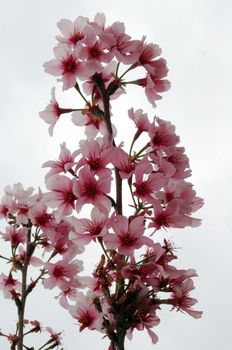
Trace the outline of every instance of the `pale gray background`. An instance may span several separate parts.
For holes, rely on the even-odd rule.
[[[196,289],[193,295],[199,300],[198,309],[205,311],[203,317],[199,320],[174,312],[170,313],[168,308],[160,312],[161,321],[160,326],[155,329],[160,339],[157,345],[152,345],[148,336],[142,332],[137,332],[132,342],[127,342],[126,350],[151,349],[164,350],[169,349],[210,350],[229,350],[232,346],[231,317],[231,247],[232,243],[231,204],[231,157],[232,153],[231,140],[231,97],[232,49],[231,45],[232,33],[232,6],[230,1],[200,0],[125,1],[29,0],[0,0],[0,122],[0,180],[1,194],[5,185],[20,181],[26,186],[43,186],[44,171],[40,168],[43,161],[57,157],[60,143],[65,140],[72,150],[82,136],[82,132],[72,126],[70,121],[63,120],[56,126],[54,138],[50,138],[47,132],[47,126],[38,116],[38,111],[43,110],[50,97],[51,87],[55,85],[55,78],[44,73],[42,67],[42,63],[53,58],[52,49],[56,45],[54,37],[58,33],[56,22],[61,18],[75,19],[79,14],[92,18],[98,11],[106,13],[108,25],[117,20],[125,22],[127,32],[137,39],[146,34],[148,42],[155,42],[163,48],[163,55],[167,60],[170,71],[169,79],[172,83],[171,89],[158,104],[156,114],[174,123],[190,158],[193,175],[192,180],[199,195],[205,198],[206,205],[197,215],[204,220],[201,228],[171,231],[171,236],[179,248],[179,266],[186,268],[192,267],[197,269],[199,276],[195,281]],[[80,334],[71,317],[61,309],[52,294],[41,288],[34,295],[28,309],[28,317],[41,320],[44,324],[64,331],[64,346],[66,350],[85,349],[107,349],[107,341],[101,341],[101,335],[87,330]],[[133,106],[154,114],[151,108],[143,96],[141,89],[128,89],[128,93],[118,104],[115,100],[115,115],[123,116],[124,123],[127,109]],[[12,303],[0,298],[0,328],[7,331],[13,331],[13,325],[15,308]],[[4,350],[10,348],[0,339],[0,349]],[[93,268],[95,260],[87,264],[87,269]],[[92,251],[87,254],[89,262],[91,256],[98,256]],[[67,93],[66,98],[72,100],[72,96]]]

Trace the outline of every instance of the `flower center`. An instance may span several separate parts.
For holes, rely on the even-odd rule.
[[[72,56],[74,55],[70,55],[69,57],[65,59],[62,63],[63,69],[63,74],[68,73],[75,73],[77,67],[77,63],[74,57]]]
[[[84,34],[80,32],[75,32],[69,37],[69,41],[74,45],[76,45],[78,41],[82,40],[84,38]]]
[[[94,184],[87,184],[85,187],[85,193],[89,196],[87,197],[94,198],[96,196],[97,192],[97,190]]]

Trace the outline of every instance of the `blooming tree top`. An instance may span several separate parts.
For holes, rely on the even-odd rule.
[[[57,24],[60,32],[56,38],[58,42],[54,50],[54,58],[44,64],[45,71],[57,77],[64,90],[74,89],[84,102],[75,108],[61,107],[55,96],[55,87],[52,88],[51,101],[39,115],[49,126],[49,134],[53,135],[54,127],[60,118],[70,114],[72,122],[77,126],[85,126],[85,139],[80,141],[78,149],[70,152],[65,143],[61,144],[58,159],[46,161],[43,166],[49,169],[44,179],[49,192],[33,194],[33,188],[24,189],[21,184],[6,188],[0,207],[0,215],[8,220],[8,225],[1,237],[12,246],[12,256],[9,260],[14,266],[9,275],[1,275],[0,286],[6,298],[12,298],[18,306],[41,279],[45,288],[52,289],[56,286],[59,290],[58,301],[77,322],[81,331],[86,328],[99,331],[110,339],[110,350],[123,350],[125,336],[131,339],[134,330],[146,330],[154,344],[159,338],[152,329],[160,322],[160,311],[163,304],[170,305],[171,309],[180,310],[196,318],[201,317],[201,312],[192,308],[197,300],[189,296],[194,287],[192,278],[197,275],[194,269],[177,269],[173,263],[177,256],[173,245],[166,239],[161,243],[157,236],[158,232],[174,228],[197,227],[201,221],[191,215],[202,206],[203,202],[196,194],[192,184],[186,180],[191,174],[189,162],[173,124],[156,116],[152,119],[140,109],[129,108],[128,115],[132,126],[131,145],[128,150],[122,144],[116,144],[116,126],[110,121],[113,115],[111,101],[127,91],[128,85],[132,84],[144,89],[149,102],[155,107],[155,103],[170,86],[166,76],[168,71],[165,59],[161,58],[161,50],[158,45],[146,42],[146,38],[134,39],[126,33],[124,24],[118,21],[107,27],[104,15],[98,13],[93,20],[79,16],[73,22],[63,18]],[[103,250],[92,276],[83,276],[84,264],[77,256],[83,253],[92,244],[97,244]],[[23,272],[32,264],[42,266],[40,274],[31,287],[11,276],[20,267]],[[135,70],[139,70],[140,78],[127,80],[127,74],[132,75]],[[22,350],[19,340],[14,340],[17,350]],[[124,186],[128,186],[130,197],[124,195]],[[20,334],[16,332],[15,336],[23,339],[23,330]],[[141,146],[140,135],[145,140]],[[83,206],[86,214],[82,216]],[[117,118],[119,124],[123,119]]]

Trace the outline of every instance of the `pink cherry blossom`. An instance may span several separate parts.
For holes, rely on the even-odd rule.
[[[39,114],[42,119],[47,123],[50,124],[49,131],[50,136],[53,136],[53,130],[55,125],[60,117],[61,114],[66,112],[65,111],[65,110],[61,108],[60,107],[55,97],[55,89],[53,86],[51,93],[51,97],[52,95],[50,102],[46,107],[45,110],[40,112]]]
[[[182,213],[180,210],[178,199],[175,199],[175,198],[168,202],[166,207],[164,208],[162,207],[160,202],[157,200],[153,202],[154,212],[155,214],[153,219],[152,217],[152,221],[149,225],[149,227],[155,227],[156,231],[162,228],[171,228],[169,227],[177,228],[183,228],[187,226],[196,227],[200,225],[201,224],[201,220]]]
[[[46,72],[52,75],[57,76],[62,76],[63,85],[63,89],[66,90],[74,86],[76,82],[77,77],[83,79],[91,75],[91,71],[93,73],[95,69],[90,69],[90,64],[81,62],[78,58],[79,56],[78,47],[73,52],[69,47],[59,43],[54,49],[54,54],[56,58],[44,63],[44,68]]]
[[[129,222],[127,218],[124,216],[117,215],[112,223],[112,227],[115,233],[115,234],[110,233],[104,236],[104,242],[106,245],[107,249],[117,249],[120,254],[131,256],[134,254],[134,250],[141,248],[143,245],[148,246],[153,246],[153,241],[147,237],[143,236],[145,228],[144,223],[144,218],[141,216],[136,217]]]
[[[10,212],[10,207],[12,202],[12,198],[13,197],[9,196],[6,195],[2,197],[0,205],[0,219],[3,218],[7,218],[7,217]]]
[[[139,56],[137,64],[143,66],[149,73],[154,74],[155,74],[156,69],[155,71],[156,60],[153,59],[157,57],[161,54],[161,48],[157,45],[152,43],[148,44],[145,44],[144,42],[143,47]],[[145,38],[144,36],[143,41]]]
[[[78,199],[76,205],[76,210],[79,212],[83,205],[89,203],[98,206],[99,210],[109,211],[111,205],[111,201],[107,198],[106,194],[110,193],[111,180],[111,176],[103,177],[99,177],[97,180],[93,173],[90,169],[90,167],[86,165],[79,172],[78,176],[78,180],[75,182],[73,190],[75,195]]]
[[[103,119],[103,115],[101,113],[97,112],[97,110],[92,108],[88,108],[82,111],[83,112],[77,111],[72,113],[72,121],[75,125],[80,126],[86,126],[85,131],[85,133],[88,139],[94,139],[99,132],[103,135],[107,135],[107,129],[105,123]]]
[[[96,207],[94,207],[91,212],[91,220],[89,219],[80,219],[73,222],[75,230],[75,231],[71,232],[69,236],[72,241],[78,244],[85,245],[89,243],[93,240],[95,242],[97,238],[102,237],[103,237],[107,234],[108,230],[107,226],[109,221],[108,217],[103,213]]]
[[[129,179],[131,176],[135,168],[135,166],[130,159],[129,156],[122,148],[118,147],[114,147],[114,148],[112,151],[112,163],[119,171],[120,175],[122,179]]]
[[[101,331],[102,327],[103,318],[101,313],[98,312],[92,302],[91,298],[87,296],[84,296],[84,294],[80,292],[79,292],[77,296],[77,301],[75,305],[69,307],[69,311],[72,316],[77,320],[80,326],[80,332],[86,328],[90,329],[91,330],[95,330]]]
[[[45,263],[45,267],[47,268],[49,276],[51,276],[44,280],[44,287],[47,288],[51,289],[57,286],[62,290],[67,289],[70,284],[70,282],[77,274],[78,273],[83,270],[82,261],[76,259],[75,261],[69,262],[65,260],[60,260],[53,264],[54,263]]]
[[[149,135],[151,139],[150,143],[154,150],[155,149],[160,149],[164,151],[168,151],[173,150],[176,145],[179,141],[179,137],[175,134],[175,127],[169,122],[163,120],[157,117],[155,118],[154,119],[154,123],[150,126],[149,131]]]
[[[139,85],[145,88],[145,93],[149,102],[155,107],[156,105],[154,101],[159,100],[163,97],[159,94],[168,90],[169,90],[170,86],[170,82],[167,80],[163,79],[159,79],[156,75],[148,74],[147,73],[146,78],[137,80],[138,85]]]
[[[164,192],[157,192],[156,197],[163,201],[163,203],[167,204],[170,201],[175,198],[178,202],[179,209],[178,209],[181,214],[190,214],[195,211],[199,209],[203,205],[203,201],[200,197],[196,197],[196,193],[193,189],[193,185],[190,183],[183,180],[181,181],[170,179],[164,188]]]
[[[138,59],[140,51],[141,43],[139,40],[131,40],[130,41],[131,37],[125,33],[125,28],[124,23],[118,22],[114,22],[111,26],[107,28],[105,32],[114,34],[113,35],[115,40],[115,44],[113,48],[114,49],[114,53],[119,62],[121,62],[125,64],[131,64],[135,63]]]
[[[3,273],[1,273],[0,276],[0,290],[2,290],[4,297],[10,299],[8,298],[13,298],[14,293],[18,293],[15,291],[20,291],[21,289],[21,283],[17,280],[13,278],[11,274],[8,275],[10,276],[7,276]]]
[[[66,146],[66,142],[62,142],[64,143],[60,145],[61,152],[60,150],[59,160],[55,161],[51,160],[46,162],[41,166],[44,167],[51,167],[50,171],[46,174],[46,178],[52,175],[64,172],[65,173],[69,171],[74,172],[71,170],[75,163],[75,159],[76,155],[80,152],[76,151],[75,150],[72,154]]]
[[[153,168],[151,164],[148,160],[148,159],[144,157],[138,164],[135,169],[135,181],[133,184],[136,190],[132,193],[135,195],[139,198],[145,202],[152,202],[154,199],[155,191],[159,190],[166,183],[166,179],[162,173],[153,173]],[[147,174],[149,176],[144,176]]]
[[[114,46],[115,42],[114,36],[111,33],[103,32],[99,34],[99,38],[96,37],[96,32],[91,26],[87,25],[85,28],[85,37],[83,41],[85,45],[80,51],[79,57],[84,60],[89,61],[95,65],[96,71],[100,72],[101,68],[101,62],[109,63],[112,59],[115,53],[110,49]]]
[[[169,202],[165,208],[162,207],[159,201],[154,201],[153,203],[155,216],[154,217],[149,225],[149,227],[155,227],[156,230],[163,228],[175,227],[180,228],[187,226],[187,219],[186,217],[181,215],[178,211],[178,204],[176,200],[173,200]]]
[[[173,288],[173,292],[171,296],[171,302],[176,309],[179,310],[183,311],[187,313],[191,316],[195,318],[200,318],[202,315],[202,311],[197,311],[192,309],[192,306],[196,304],[197,300],[189,296],[190,291],[195,288],[194,287],[192,279],[188,279],[185,281],[180,285],[175,285],[171,288]]]
[[[110,162],[111,158],[112,146],[107,140],[107,138],[99,138],[95,140],[88,140],[80,142],[80,150],[83,156],[77,163],[75,170],[76,172],[82,165],[88,165],[93,172],[99,176],[104,176],[106,177],[111,175],[111,170],[107,166]]]
[[[44,202],[48,205],[53,208],[57,208],[58,213],[60,216],[67,215],[71,214],[75,206],[75,202],[77,198],[73,191],[74,185],[77,180],[72,178],[72,180],[65,176],[56,174],[51,176],[46,179],[46,186],[51,192],[44,194]]]
[[[98,12],[94,17],[94,19],[93,21],[89,21],[89,24],[94,30],[97,35],[101,34],[104,30],[105,32],[106,18],[106,17],[104,13],[102,13]]]
[[[6,228],[6,233],[0,233],[5,241],[7,241],[11,242],[12,249],[13,248],[17,248],[17,246],[21,243],[26,243],[27,241],[27,235],[28,231],[25,227],[17,229],[16,227],[8,226]]]
[[[128,114],[129,118],[133,120],[135,124],[138,129],[136,137],[137,136],[138,138],[143,131],[148,132],[148,131],[150,127],[150,123],[146,113],[145,112],[144,114],[142,109],[139,109],[135,111],[134,110],[132,107],[129,111],[128,109]]]
[[[33,224],[34,225],[40,227],[44,230],[49,229],[49,228],[51,224],[54,219],[54,216],[50,213],[48,213],[47,206],[40,202],[38,202],[30,209],[29,214],[31,220]]]
[[[166,157],[167,162],[174,166],[175,168],[175,173],[172,177],[176,179],[183,179],[187,177],[191,176],[191,171],[189,168],[189,160],[185,153],[184,154],[185,149],[182,147],[175,147],[175,149],[167,153],[167,159]]]
[[[70,46],[74,47],[78,44],[80,44],[85,36],[85,27],[88,23],[88,18],[80,16],[78,16],[73,22],[68,19],[61,19],[57,24],[58,28],[60,29],[61,33],[63,36],[58,35],[56,38],[59,42],[70,45]]]

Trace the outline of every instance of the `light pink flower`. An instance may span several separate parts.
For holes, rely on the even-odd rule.
[[[0,276],[0,290],[4,291],[3,292],[4,297],[9,299],[10,297],[11,299],[16,292],[21,290],[21,284],[18,280],[14,279],[13,278],[11,274],[10,273],[7,277],[4,273],[1,273]]]
[[[153,149],[161,149],[161,150],[169,152],[174,149],[174,148],[179,141],[179,137],[175,134],[175,127],[171,123],[161,119],[157,117],[154,118],[154,123],[150,126],[149,131],[149,135],[151,140],[150,143],[152,148],[153,146]]]
[[[54,49],[54,54],[56,58],[44,63],[45,72],[55,76],[61,76],[63,83],[63,89],[66,90],[74,86],[76,83],[77,76],[80,79],[85,79],[93,73],[94,69],[89,70],[90,65],[87,63],[80,62],[78,48],[73,51],[67,46],[59,43]]]
[[[107,234],[108,230],[107,226],[109,221],[108,217],[103,213],[96,207],[94,207],[91,212],[91,220],[89,219],[77,219],[74,223],[73,221],[74,225],[75,231],[71,232],[69,236],[70,239],[75,243],[83,245],[89,244],[92,240],[96,241],[97,238],[105,236]]]
[[[51,93],[51,98],[50,102],[46,107],[44,111],[39,112],[40,117],[48,124],[50,124],[49,131],[50,136],[53,136],[53,130],[57,122],[60,117],[60,115],[65,113],[69,113],[73,110],[72,109],[66,108],[61,108],[58,103],[55,97],[55,89],[53,86]]]
[[[118,253],[128,256],[133,256],[134,250],[142,247],[143,245],[148,246],[152,246],[154,243],[150,238],[143,236],[145,228],[144,223],[144,217],[140,216],[136,217],[130,221],[124,216],[117,215],[113,220],[111,224],[115,234],[110,233],[104,236],[103,240],[107,248],[111,250],[118,249]]]
[[[49,276],[51,276],[44,280],[44,287],[47,288],[51,289],[57,286],[61,289],[64,290],[68,288],[72,279],[76,277],[77,273],[78,273],[83,270],[82,261],[75,259],[77,260],[75,260],[71,262],[65,260],[61,260],[53,264],[54,263],[45,263],[45,267],[47,268]]]
[[[11,242],[12,249],[13,248],[17,248],[20,243],[24,243],[23,244],[27,242],[27,237],[28,229],[24,227],[22,228],[18,228],[11,226],[7,226],[6,229],[6,233],[0,233],[5,241],[7,241]]]
[[[171,227],[182,228],[186,226],[187,225],[187,221],[185,216],[180,215],[178,211],[178,204],[176,200],[173,200],[169,202],[165,208],[162,207],[160,202],[157,200],[153,202],[154,212],[154,217],[149,225],[149,227],[155,227],[156,231],[162,228],[167,228]]]
[[[158,192],[157,191],[156,196],[160,201],[161,199],[165,205],[173,199],[176,199],[178,202],[179,209],[178,209],[180,213],[185,215],[185,214],[189,215],[193,212],[197,210],[202,207],[203,203],[202,199],[198,197],[196,197],[196,191],[193,190],[193,185],[190,183],[183,180],[177,181],[179,180],[176,180],[170,179],[167,184],[164,188],[164,192]]]
[[[113,59],[114,53],[111,49],[115,44],[114,36],[110,33],[104,32],[100,33],[97,38],[95,30],[91,26],[87,25],[85,28],[85,37],[82,42],[86,45],[80,49],[79,58],[89,61],[94,64],[96,68],[96,72],[101,71],[101,62],[109,63]]]
[[[135,168],[135,166],[131,161],[129,158],[129,155],[120,147],[114,147],[112,151],[112,163],[119,171],[120,175],[122,179],[129,179],[131,176]]]
[[[148,74],[147,73],[146,78],[138,80],[138,85],[139,85],[145,88],[145,93],[149,102],[155,107],[156,105],[154,101],[159,100],[163,97],[159,94],[168,90],[169,90],[170,86],[170,82],[167,80],[158,78],[156,75]]]
[[[83,293],[79,292],[77,295],[77,301],[75,305],[69,307],[69,311],[72,316],[77,320],[80,326],[80,332],[86,328],[90,329],[91,330],[96,330],[100,331],[102,330],[102,326],[103,318],[102,313],[99,313],[94,306],[90,297],[84,295]]]
[[[125,28],[124,23],[118,22],[114,22],[111,26],[107,28],[105,32],[113,34],[115,40],[115,44],[113,48],[114,52],[115,55],[118,61],[123,63],[126,64],[131,64],[135,63],[138,59],[140,52],[142,43],[138,40],[131,40],[130,41],[131,37],[125,33]]]
[[[65,176],[56,174],[49,177],[45,180],[47,188],[52,192],[45,193],[43,198],[44,198],[44,203],[53,208],[57,208],[58,213],[60,216],[67,215],[71,214],[75,206],[75,202],[77,198],[73,191],[74,184],[77,180],[72,178],[72,180]]]
[[[183,152],[185,151],[184,147],[175,147],[175,149],[167,153],[167,157],[166,159],[168,163],[175,167],[175,172],[172,178],[177,179],[183,179],[191,176],[191,171],[189,168],[189,160],[185,153]]]
[[[200,318],[202,315],[202,311],[197,311],[192,309],[192,306],[196,304],[197,300],[189,296],[190,291],[194,289],[194,285],[192,279],[186,279],[182,284],[178,285],[177,284],[172,287],[173,291],[173,292],[171,296],[171,300],[170,300],[174,308],[175,308],[182,311],[187,313],[191,316],[195,318]]]
[[[54,216],[50,213],[48,213],[47,208],[44,204],[40,203],[35,204],[30,210],[30,218],[33,224],[33,225],[41,227],[44,231],[49,228],[51,224],[54,219]]]
[[[64,172],[65,173],[71,170],[75,163],[75,159],[76,155],[80,152],[76,151],[72,153],[67,149],[66,144],[64,141],[60,146],[61,152],[60,150],[59,160],[55,161],[51,160],[50,161],[46,161],[42,166],[43,167],[49,167],[51,168],[47,174],[46,173],[46,177],[48,177],[52,175]]]
[[[155,191],[159,190],[166,183],[166,179],[162,173],[153,173],[153,168],[151,164],[145,156],[138,164],[135,169],[135,181],[133,184],[136,190],[132,193],[135,195],[143,201],[146,202],[152,202],[154,199]]]
[[[143,131],[148,132],[150,125],[151,125],[148,118],[146,113],[145,112],[144,114],[142,109],[139,109],[135,111],[134,110],[132,107],[129,111],[128,109],[128,114],[129,118],[133,120],[135,124],[138,129],[136,137],[137,139]]]
[[[91,108],[87,108],[81,112],[80,111],[76,111],[72,113],[72,121],[75,125],[80,126],[86,126],[85,131],[86,136],[89,140],[94,139],[99,132],[103,135],[107,135],[108,133],[105,123],[103,119],[103,115],[95,109]]]
[[[1,198],[0,209],[0,219],[3,218],[7,218],[9,213],[10,213],[10,209],[12,201],[12,197],[10,196],[4,195],[2,199]]]
[[[112,151],[112,145],[108,143],[106,138],[99,138],[95,140],[87,140],[80,143],[80,150],[83,156],[78,162],[76,166],[75,171],[77,171],[80,167],[84,165],[88,165],[93,173],[99,176],[104,176],[106,177],[111,175],[111,170],[106,167],[110,162],[112,157],[111,153]]]
[[[201,224],[201,220],[196,218],[191,217],[182,213],[179,206],[178,199],[173,198],[175,199],[170,200],[165,207],[161,206],[161,203],[157,200],[156,199],[153,203],[154,211],[154,218],[152,218],[152,222],[149,225],[149,227],[155,227],[155,231],[160,229],[163,228],[171,228],[169,227],[178,228],[183,228],[187,226],[193,227],[197,227]]]
[[[85,36],[85,27],[88,23],[88,18],[80,16],[78,16],[73,22],[68,19],[61,19],[57,24],[58,28],[60,29],[61,33],[63,36],[58,35],[57,37],[56,35],[56,39],[62,43],[67,44],[73,47],[74,47],[78,44],[80,44]]]
[[[162,50],[161,49],[158,45],[152,43],[148,44],[143,43],[143,47],[139,56],[137,63],[137,65],[143,66],[149,73],[154,74],[156,73],[156,60],[153,60],[158,56],[160,56]],[[145,37],[143,37],[143,42],[145,39]],[[167,70],[166,73],[167,75]]]
[[[109,211],[111,207],[111,201],[107,198],[106,194],[110,192],[111,182],[111,176],[103,177],[99,177],[97,180],[95,177],[89,166],[85,165],[79,172],[78,176],[78,180],[75,182],[73,190],[75,195],[78,199],[76,205],[76,210],[79,212],[83,205],[89,203],[98,206],[99,209],[105,212]]]

